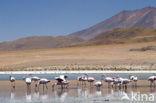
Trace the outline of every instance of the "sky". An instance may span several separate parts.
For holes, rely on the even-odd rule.
[[[45,36],[43,35],[52,36],[67,35],[87,28],[92,26],[111,17],[116,14],[124,10],[133,10],[150,6],[156,7],[156,0],[0,0],[0,42],[6,41],[10,41],[29,36]]]

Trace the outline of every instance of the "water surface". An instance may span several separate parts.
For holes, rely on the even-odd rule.
[[[148,85],[147,78],[154,74],[149,74],[145,73],[147,74],[133,74],[138,76],[139,80],[143,80],[143,82],[139,82],[142,84],[138,84],[138,88],[134,88],[131,83],[127,89],[112,88],[108,88],[106,83],[103,84],[105,84],[102,88],[98,89],[93,86],[89,87],[90,86],[83,87],[85,86],[78,86],[74,83],[78,81],[72,81],[77,79],[77,76],[83,75],[81,74],[66,74],[64,75],[68,75],[68,79],[72,82],[69,88],[70,89],[62,89],[58,87],[52,89],[51,84],[53,83],[48,84],[48,89],[43,89],[42,85],[39,90],[34,88],[32,85],[31,89],[27,89],[25,84],[24,81],[18,81],[25,77],[30,75],[14,75],[17,81],[16,82],[16,87],[15,89],[11,88],[9,80],[9,75],[0,75],[0,103],[149,103],[155,103],[156,101],[156,88],[152,87],[151,89]],[[39,76],[41,78],[47,78],[50,80],[54,80],[54,76],[55,77],[61,74],[39,74],[35,76]],[[129,74],[113,74],[109,73],[111,74],[105,74],[108,76],[115,76],[119,75],[122,77],[128,78]],[[101,75],[102,74],[88,74],[91,76],[95,77],[96,80],[100,79]],[[153,95],[153,99],[151,99],[152,97]],[[146,84],[144,82],[145,80]]]

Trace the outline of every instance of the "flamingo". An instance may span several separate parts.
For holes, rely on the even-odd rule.
[[[83,75],[77,78],[77,80],[82,83],[80,84],[83,85],[85,84],[86,85],[87,78],[86,75]]]
[[[11,86],[14,88],[15,88],[15,77],[11,76],[10,77]]]
[[[34,77],[31,77],[32,81],[39,81],[40,79],[40,78],[36,76],[32,76]]]
[[[29,88],[32,82],[31,78],[27,77],[29,78],[25,78],[25,82],[27,86],[27,88]]]
[[[102,85],[102,81],[99,81],[95,82],[94,86],[97,86],[95,87],[100,88]]]
[[[120,82],[118,78],[113,78],[113,84],[116,89],[117,85],[118,87]]]
[[[91,87],[91,84],[96,80],[92,77],[88,77],[90,76],[87,74],[85,74],[87,78],[87,80],[90,84]]]
[[[65,84],[67,89],[69,85],[69,81],[67,81],[68,76],[62,75],[58,76],[60,77],[55,77],[55,80],[57,80],[57,83],[53,84],[52,87],[54,88],[55,85],[61,85],[61,89],[63,89],[65,86]]]
[[[135,88],[137,85],[138,77],[133,75],[129,75],[129,79],[135,83]]]
[[[122,84],[124,88],[125,87],[126,90],[127,88],[127,84],[131,82],[131,80],[130,79],[118,77],[119,86],[121,87]]]
[[[150,76],[148,79],[149,82],[150,80],[150,86],[151,88],[153,83],[155,87],[155,82],[154,82],[156,79],[156,75],[153,76]]]
[[[107,77],[104,75],[102,75],[103,80],[108,83],[108,87],[110,87],[111,84],[112,86],[114,79],[111,77]]]
[[[37,87],[37,83],[40,79],[40,78],[36,76],[32,76],[34,77],[31,77],[31,80],[35,82],[35,87]]]
[[[48,90],[47,83],[49,83],[51,81],[45,78],[43,78],[39,80],[38,84],[40,87],[40,84],[43,84],[43,91],[44,89],[44,84]]]

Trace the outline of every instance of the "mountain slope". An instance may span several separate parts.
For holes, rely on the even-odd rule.
[[[156,42],[156,29],[152,28],[118,28],[111,30],[100,34],[94,38],[87,41],[86,41],[72,45],[73,46],[82,46],[95,45],[110,44],[119,44],[128,43],[132,43],[137,42],[135,43],[144,42]]]
[[[144,8],[132,11],[123,11],[116,15],[104,21],[89,28],[72,34],[70,35],[74,35],[82,38],[88,40],[93,38],[99,34],[115,28],[123,28],[136,27],[155,28],[156,26],[156,8],[152,7],[147,7],[145,8]]]
[[[83,40],[77,37],[73,36],[60,36],[56,37],[48,36],[35,36],[31,37],[28,37],[24,38],[9,42],[6,42],[0,43],[0,51],[4,51],[17,50],[22,50],[37,49],[52,48],[65,47],[67,45],[74,43],[82,42]]]

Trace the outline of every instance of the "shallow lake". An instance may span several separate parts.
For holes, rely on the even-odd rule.
[[[23,90],[14,90],[3,88],[0,93],[0,103],[126,103],[124,102],[133,103],[144,103],[149,102],[149,103],[153,102],[154,103],[156,102],[155,98],[156,94],[156,88],[143,87],[135,88],[129,88],[126,90],[113,89],[105,88],[104,87],[100,89],[92,88],[76,88],[62,89],[58,89],[60,88],[53,90],[50,89],[46,90],[41,90],[37,91],[31,90],[26,90],[24,87]]]
[[[138,76],[139,80],[142,80],[138,86],[137,88],[132,87],[130,83],[127,89],[112,88],[108,88],[106,82],[105,84],[102,88],[98,89],[93,86],[91,87],[88,86],[84,87],[80,86],[76,86],[76,83],[71,85],[68,89],[62,89],[58,87],[59,88],[52,89],[51,86],[52,83],[48,85],[48,89],[47,89],[42,90],[42,85],[39,90],[34,89],[32,85],[31,89],[27,89],[25,84],[24,81],[18,81],[25,77],[30,75],[13,75],[16,79],[17,80],[16,84],[16,88],[14,89],[10,87],[9,76],[10,75],[0,75],[0,103],[155,103],[156,101],[156,88],[152,87],[151,89],[147,84],[147,78],[154,74],[149,74],[145,73],[147,74],[133,74]],[[49,79],[50,80],[54,80],[54,76],[55,77],[61,74],[42,74],[38,75],[35,75],[41,78],[45,77]],[[68,79],[72,81],[77,79],[77,76],[83,75],[81,74],[65,74],[63,75],[68,75]],[[122,77],[128,78],[129,74],[105,74],[108,76],[115,76],[119,75]],[[100,79],[101,74],[88,74],[91,76],[95,77],[96,80]],[[144,81],[146,81],[146,85],[144,85]]]
[[[54,80],[56,76],[58,76],[62,74],[35,74],[35,76],[37,76],[41,78],[46,78],[50,80]],[[141,80],[147,80],[148,77],[154,74],[150,73],[132,73],[134,74],[130,73],[133,75],[135,75]],[[104,75],[108,76],[115,77],[119,75],[124,78],[129,78],[129,75],[131,74],[125,73],[118,73],[120,74],[114,73],[108,73]],[[81,74],[63,74],[63,75],[67,75],[68,76],[68,80],[77,80],[77,77],[83,75]],[[30,75],[22,74],[13,74],[12,77],[13,75],[16,79],[17,80],[22,80],[24,76],[25,77],[29,76]],[[1,74],[0,77],[0,81],[2,81],[9,80],[9,76],[11,76],[6,74]],[[101,78],[101,75],[103,74],[89,74],[89,76],[93,77],[98,80],[102,79]],[[33,73],[32,75],[34,75]]]

